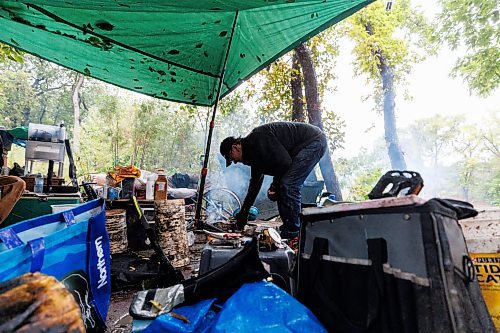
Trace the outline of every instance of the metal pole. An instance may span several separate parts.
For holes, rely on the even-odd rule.
[[[217,110],[221,92],[222,85],[224,80],[224,76],[226,71],[227,62],[234,34],[234,32],[238,16],[238,11],[236,11],[228,46],[224,61],[219,84],[218,87],[215,104],[214,106],[211,120],[209,130],[206,147],[203,165],[200,176],[200,181],[198,190],[198,194],[195,217],[195,221],[197,229],[203,229],[204,224],[200,217],[201,217],[201,210],[203,202],[204,189],[206,180],[206,176],[208,172],[208,164],[210,152],[210,148],[212,139],[213,130],[215,126],[215,118]]]

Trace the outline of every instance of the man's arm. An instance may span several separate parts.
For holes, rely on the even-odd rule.
[[[260,190],[263,181],[264,175],[261,173],[256,171],[252,168],[251,178],[249,183],[249,187],[247,193],[240,211],[235,217],[237,222],[237,227],[242,230],[246,224],[248,220],[249,211],[255,200]]]
[[[253,167],[251,173],[251,178],[250,180],[248,189],[247,194],[243,202],[242,208],[241,211],[246,213],[247,214],[250,208],[254,203],[259,192],[263,182],[264,176],[262,173],[255,171]]]

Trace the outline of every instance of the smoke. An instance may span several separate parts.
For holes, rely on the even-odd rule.
[[[247,193],[250,179],[251,177],[251,169],[250,167],[240,163],[232,163],[229,167],[225,168],[225,158],[217,152],[217,162],[219,165],[219,172],[211,172],[209,176],[210,188],[227,188],[236,194],[242,203]],[[265,176],[262,186],[255,201],[254,206],[258,208],[260,212],[258,219],[266,219],[276,215],[277,213],[277,209],[276,204],[267,199],[267,190],[272,182],[272,177],[268,176]]]

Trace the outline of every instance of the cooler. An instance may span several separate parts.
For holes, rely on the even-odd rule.
[[[79,193],[63,193],[65,194],[52,193],[49,195],[37,195],[34,193],[26,193],[20,198],[7,218],[1,225],[2,228],[13,224],[22,221],[48,214],[52,214],[52,205],[75,204],[82,203],[82,199]]]
[[[273,277],[274,282],[292,295],[295,293],[293,280],[290,276],[289,271],[292,266],[295,254],[293,250],[286,246],[285,248],[272,251],[259,250],[259,257]],[[228,261],[232,257],[238,253],[243,248],[235,248],[216,246],[206,245],[202,251],[199,273],[201,275],[220,266]]]

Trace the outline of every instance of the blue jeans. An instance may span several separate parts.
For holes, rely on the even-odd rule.
[[[301,188],[306,178],[325,153],[327,148],[327,142],[324,136],[319,139],[314,141],[306,146],[293,158],[291,168],[280,178],[280,196],[278,202],[278,210],[283,223],[281,230],[281,236],[284,238],[292,238],[298,236],[300,229],[300,220],[299,216],[301,209]]]

